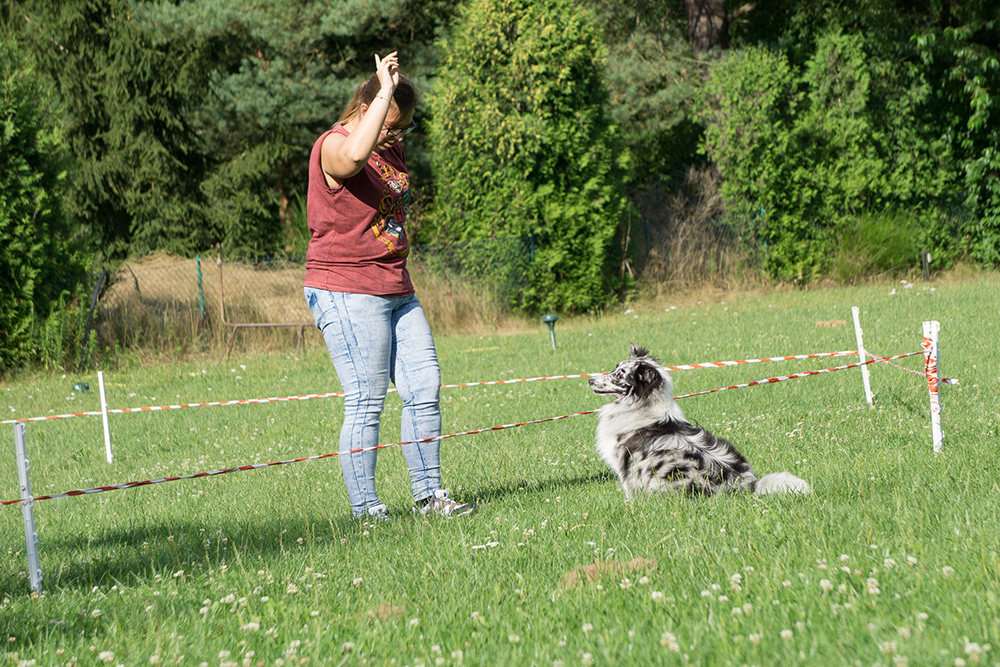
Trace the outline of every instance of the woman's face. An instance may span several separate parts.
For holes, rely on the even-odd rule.
[[[393,107],[388,111],[387,116],[380,133],[379,138],[376,144],[376,148],[380,150],[397,143],[402,142],[404,137],[412,128],[414,110],[410,110],[404,114],[400,115],[398,108]]]

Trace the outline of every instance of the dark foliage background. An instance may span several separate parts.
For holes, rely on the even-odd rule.
[[[316,136],[333,123],[354,87],[373,70],[373,55],[394,49],[425,95],[406,145],[416,194],[408,225],[417,243],[451,243],[484,236],[533,238],[530,278],[513,301],[518,309],[599,310],[634,286],[636,221],[653,231],[737,229],[769,279],[806,283],[819,277],[844,277],[847,267],[904,268],[917,245],[934,253],[939,267],[963,258],[991,267],[1000,261],[1000,34],[995,3],[986,0],[910,3],[887,0],[728,2],[721,0],[538,0],[428,0],[261,3],[250,0],[0,0],[0,33],[4,51],[2,244],[4,368],[60,354],[41,352],[41,331],[76,331],[68,313],[85,301],[99,271],[158,249],[189,256],[217,245],[229,256],[248,258],[302,252],[306,158]],[[905,219],[907,239],[890,262],[860,256],[861,229],[890,227]],[[59,327],[47,323],[62,301]]]

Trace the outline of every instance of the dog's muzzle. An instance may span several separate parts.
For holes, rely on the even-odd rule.
[[[615,382],[613,378],[609,376],[593,377],[588,380],[588,384],[594,393],[601,395],[611,394],[618,395],[625,393],[626,387],[622,386]]]

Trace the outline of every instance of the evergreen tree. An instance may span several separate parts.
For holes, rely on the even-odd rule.
[[[203,201],[198,188],[204,177],[206,162],[184,113],[190,106],[190,80],[198,74],[184,67],[190,63],[180,45],[153,45],[150,35],[133,21],[133,3],[123,0],[25,0],[12,19],[24,25],[25,40],[40,71],[52,83],[66,120],[66,140],[74,161],[67,189],[66,211],[78,225],[90,233],[95,246],[105,259],[161,248],[183,251],[194,248],[193,234],[203,226]]]
[[[61,196],[65,183],[66,154],[48,97],[31,69],[24,64],[12,39],[6,35],[0,42],[0,286],[0,372],[21,366],[38,356],[36,331],[57,306],[64,290],[73,295],[81,278],[82,270],[75,247],[76,236],[62,214]]]
[[[584,312],[604,305],[612,293],[610,263],[612,242],[626,204],[621,191],[622,168],[616,150],[616,129],[607,116],[602,72],[600,34],[591,15],[570,0],[473,0],[462,11],[449,38],[442,42],[443,61],[430,105],[433,116],[430,132],[435,171],[436,191],[432,224],[437,239],[476,239],[531,235],[536,243],[530,283],[522,297],[522,307]]]
[[[244,254],[276,252],[293,234],[289,205],[294,196],[305,194],[309,152],[318,135],[333,125],[357,85],[374,72],[373,54],[398,50],[405,73],[419,83],[427,78],[435,62],[432,41],[437,27],[451,15],[452,5],[442,1],[390,0],[374,4],[365,0],[345,0],[332,4],[313,0],[285,5],[244,0],[200,0],[196,2],[166,2],[142,5],[135,18],[155,37],[157,48],[170,48],[170,44],[187,44],[188,55],[205,72],[205,82],[193,92],[199,97],[186,115],[212,162],[200,193],[206,198],[206,235],[221,241],[228,251]],[[407,152],[418,176],[427,174],[420,132],[407,137]]]

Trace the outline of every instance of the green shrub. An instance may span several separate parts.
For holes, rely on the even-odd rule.
[[[38,84],[32,70],[21,63],[13,40],[5,40],[0,45],[0,75],[2,79],[0,95],[0,286],[0,371],[20,367],[37,358],[36,326],[59,308],[60,296],[66,290],[73,291],[83,276],[72,231],[62,212],[60,193],[64,190],[64,148],[56,125],[48,113],[48,97]]]
[[[908,212],[891,212],[870,212],[848,216],[835,227],[828,244],[830,250],[824,272],[844,282],[880,275],[898,275],[919,266],[920,258],[921,220]]]
[[[443,61],[430,102],[431,118],[429,138],[433,148],[436,193],[432,211],[424,222],[428,242],[533,236],[536,245],[529,280],[516,305],[531,309],[586,311],[603,306],[613,294],[610,249],[626,203],[621,187],[623,168],[617,150],[616,132],[607,115],[600,57],[603,47],[592,16],[570,0],[473,0],[460,15],[449,38],[441,42]]]
[[[730,211],[758,216],[758,235],[768,248],[764,266],[774,278],[807,282],[828,267],[829,242],[849,238],[858,220],[878,221],[868,211],[923,210],[924,202],[941,197],[955,179],[947,173],[948,155],[922,120],[931,93],[921,75],[908,63],[883,62],[870,56],[864,38],[835,31],[818,38],[813,55],[798,72],[783,53],[755,46],[731,54],[714,67],[700,103],[706,126],[704,150],[718,165],[723,178],[721,193]],[[921,232],[914,236],[934,241],[938,236]],[[936,230],[933,220],[923,220]],[[850,229],[836,229],[845,223]]]
[[[37,346],[37,359],[48,368],[75,369],[88,360],[84,356],[86,329],[89,313],[89,304],[84,297],[82,286],[75,296],[66,290],[61,294],[56,306],[44,321],[37,326],[33,337]],[[96,342],[96,333],[92,331],[86,346],[92,353]]]

